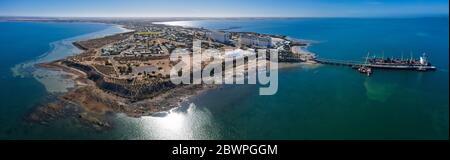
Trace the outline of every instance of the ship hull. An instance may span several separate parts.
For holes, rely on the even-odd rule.
[[[425,71],[432,71],[436,70],[436,67],[432,66],[428,66],[406,65],[383,65],[371,64],[366,65],[366,66],[379,69],[391,69],[404,70],[408,70]]]

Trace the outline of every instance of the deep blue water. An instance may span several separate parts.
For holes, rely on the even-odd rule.
[[[75,125],[66,128],[63,121],[52,126],[27,128],[20,124],[22,116],[30,107],[46,94],[42,86],[31,78],[15,78],[10,76],[10,66],[31,59],[47,51],[49,42],[101,29],[102,26],[88,24],[0,22],[0,37],[2,53],[1,67],[0,115],[0,138],[22,138],[117,139],[448,139],[448,110],[449,106],[448,75],[448,56],[449,52],[448,41],[448,17],[443,18],[369,19],[355,19],[335,18],[243,20],[174,22],[170,24],[219,29],[233,27],[240,27],[235,31],[249,31],[287,35],[291,37],[320,41],[309,48],[321,57],[360,60],[369,52],[378,56],[401,56],[402,51],[407,58],[411,51],[415,57],[426,51],[429,55],[431,62],[440,68],[435,72],[386,71],[376,70],[371,78],[360,74],[349,68],[336,66],[301,66],[279,70],[279,92],[272,96],[259,96],[257,86],[229,86],[206,93],[193,99],[187,104],[164,117],[132,118],[120,115],[115,120],[115,126],[112,130],[104,132],[90,131]],[[14,31],[24,35],[17,37]],[[23,44],[40,46],[27,47]]]

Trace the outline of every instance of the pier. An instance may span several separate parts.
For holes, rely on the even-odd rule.
[[[322,64],[339,65],[344,66],[348,66],[352,67],[353,66],[364,65],[364,63],[363,62],[355,61],[345,60],[331,59],[327,59],[317,58],[313,60],[317,62],[318,63]]]
[[[321,64],[336,65],[353,67],[362,66],[373,68],[382,69],[387,69],[406,70],[426,71],[429,71],[436,70],[436,67],[434,66],[422,65],[385,65],[366,63],[358,61],[344,60],[333,59],[329,59],[315,58],[314,61]]]

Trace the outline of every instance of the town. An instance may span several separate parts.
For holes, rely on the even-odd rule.
[[[125,25],[130,32],[85,41],[75,42],[75,45],[87,51],[81,54],[67,58],[64,62],[67,66],[76,68],[95,75],[93,80],[103,89],[111,91],[123,97],[141,99],[157,94],[161,91],[175,87],[175,85],[170,83],[170,73],[171,69],[177,62],[170,61],[170,54],[175,51],[184,51],[188,53],[193,53],[193,40],[201,41],[201,49],[216,49],[222,51],[228,50],[230,54],[242,54],[249,51],[255,52],[258,49],[276,49],[278,52],[278,62],[302,62],[314,60],[315,55],[302,49],[308,45],[308,41],[297,40],[291,39],[285,36],[277,35],[272,35],[249,32],[230,32],[219,30],[211,30],[200,28],[193,28],[155,24],[138,24],[134,23]],[[88,72],[85,68],[89,68]]]

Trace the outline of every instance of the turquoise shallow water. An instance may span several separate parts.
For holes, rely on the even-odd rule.
[[[236,27],[238,31],[251,31],[276,34],[282,34],[297,38],[315,40],[320,42],[308,48],[321,57],[360,60],[369,52],[387,56],[400,56],[403,51],[407,57],[411,51],[417,56],[422,52],[428,52],[431,62],[439,68],[437,72],[377,71],[370,78],[359,74],[350,68],[334,66],[301,66],[279,70],[279,89],[277,94],[272,96],[259,96],[256,85],[227,86],[204,94],[192,99],[181,107],[154,117],[134,118],[118,115],[114,120],[115,126],[112,130],[104,132],[95,132],[77,125],[67,126],[65,121],[59,121],[49,126],[32,126],[27,128],[19,124],[22,116],[31,105],[47,94],[41,85],[31,79],[21,79],[11,78],[8,67],[2,73],[8,78],[3,78],[1,96],[1,119],[0,138],[104,139],[448,139],[448,110],[449,106],[448,95],[448,17],[441,18],[375,19],[346,19],[342,18],[330,19],[280,19],[172,22],[168,24],[211,28],[216,29]],[[7,61],[11,66],[44,53],[48,48],[49,42],[85,33],[84,32],[44,41],[36,37],[43,45],[43,49],[34,51],[35,54],[13,61],[19,53],[3,55],[13,57]],[[67,24],[67,32],[71,33],[74,26]],[[43,26],[60,26],[55,23],[47,24]],[[7,40],[16,43],[21,41],[17,40]],[[39,32],[36,30],[28,30],[28,32]],[[6,41],[2,35],[2,41]],[[19,46],[17,50],[24,48]]]
[[[0,139],[54,138],[57,138],[66,134],[62,126],[52,126],[28,125],[24,123],[23,118],[35,104],[42,101],[48,94],[45,87],[30,75],[27,73],[34,67],[28,67],[20,71],[21,76],[14,76],[13,71],[18,71],[14,69],[18,64],[32,64],[36,62],[47,61],[57,59],[77,52],[78,50],[71,45],[71,41],[97,35],[119,32],[118,28],[110,25],[89,23],[54,23],[20,22],[12,22],[4,21],[0,23],[0,56],[1,54],[0,64]]]

